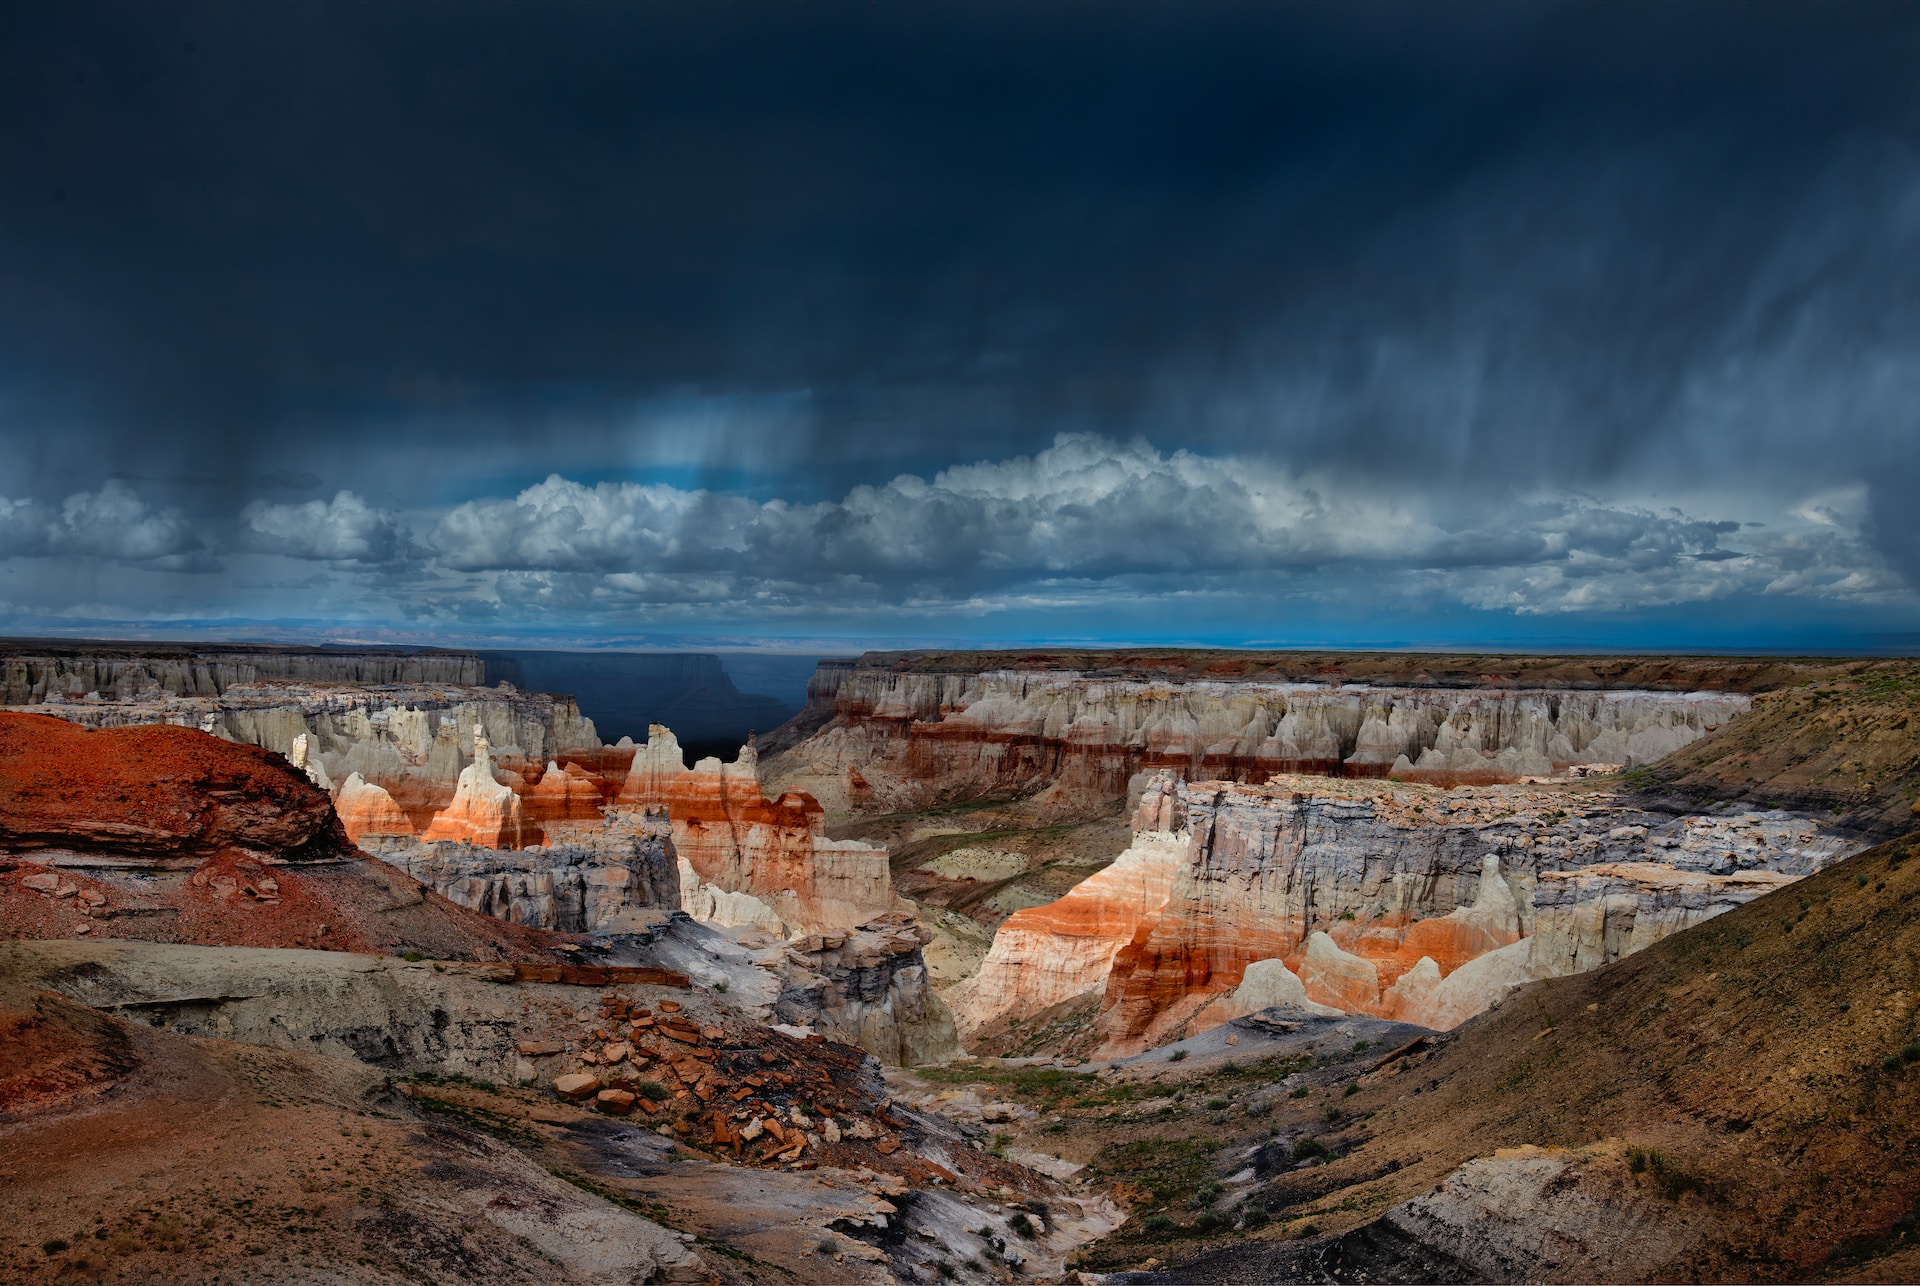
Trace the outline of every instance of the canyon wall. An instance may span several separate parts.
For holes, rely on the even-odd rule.
[[[160,695],[215,697],[236,686],[281,681],[335,684],[423,684],[478,685],[484,680],[482,659],[470,653],[381,649],[341,650],[253,645],[183,645],[41,640],[0,641],[0,704],[23,706],[51,699],[120,701]]]
[[[1391,782],[1284,775],[1260,786],[1218,781],[1185,783],[1165,772],[1147,785],[1135,818],[1139,833],[1118,876],[1103,871],[1054,904],[1016,913],[1003,925],[976,982],[955,996],[966,1029],[1016,1008],[1031,1012],[1064,998],[1069,988],[1102,991],[1100,1025],[1107,1053],[1128,1053],[1260,1007],[1256,999],[1293,990],[1317,1004],[1444,1028],[1478,1012],[1518,982],[1591,968],[1825,866],[1856,847],[1789,813],[1678,817],[1645,813],[1608,791],[1511,786],[1441,789]]]
[[[961,799],[1026,797],[1050,790],[1045,806],[1057,815],[1096,810],[1133,796],[1154,771],[1170,770],[1189,780],[1261,781],[1280,771],[1416,781],[1445,785],[1515,782],[1596,765],[1607,771],[1648,763],[1720,727],[1750,707],[1750,697],[1734,693],[1368,686],[1363,684],[1113,678],[1052,670],[899,670],[855,665],[822,672],[822,698],[830,687],[833,716],[766,764],[770,784],[812,793],[836,816],[916,809]],[[801,721],[818,721],[821,710],[811,704]]]
[[[517,924],[569,933],[642,933],[658,923],[662,913],[681,907],[679,871],[664,813],[630,811],[590,828],[575,829],[564,842],[516,850],[465,842],[414,842],[401,838],[369,838],[365,843],[374,853],[458,905]]]
[[[948,1061],[961,1053],[952,1013],[932,989],[922,950],[933,935],[904,913],[894,911],[847,931],[808,934],[787,945],[788,972],[774,1011],[786,1022],[804,1024],[862,1048],[891,1065],[910,1067]]]
[[[762,789],[755,747],[746,745],[732,764],[710,757],[687,769],[674,733],[655,724],[646,745],[636,753],[617,800],[618,806],[663,808],[671,818],[675,849],[697,879],[684,885],[690,913],[716,907],[714,892],[736,895],[727,910],[715,912],[725,923],[754,923],[778,932],[844,929],[902,909],[892,888],[887,849],[860,842],[832,840],[824,834],[824,811],[811,796],[789,790],[770,800]],[[764,912],[739,900],[743,896],[758,901]]]

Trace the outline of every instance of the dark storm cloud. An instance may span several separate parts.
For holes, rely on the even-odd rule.
[[[22,556],[82,555],[57,529],[69,497],[102,495],[107,473],[151,518],[101,525],[100,557],[202,558],[208,549],[383,568],[397,595],[484,613],[543,594],[606,601],[743,602],[756,592],[1009,595],[1038,578],[1424,567],[1490,610],[1626,609],[1731,591],[1891,593],[1880,558],[1920,576],[1915,413],[1920,387],[1920,19],[1904,5],[719,6],[290,4],[44,7],[9,16],[0,67],[0,431],[14,468],[0,486],[0,543]],[[941,484],[948,466],[1036,459],[1065,430],[1121,461],[1143,436],[1159,461],[1083,501],[1058,476],[1035,492]],[[1167,465],[1179,447],[1224,463],[1218,479]],[[1782,515],[1827,493],[1852,497],[1795,527]],[[635,470],[681,470],[653,493],[618,489]],[[1731,522],[1770,522],[1742,543]]]

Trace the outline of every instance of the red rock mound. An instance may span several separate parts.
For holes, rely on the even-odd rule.
[[[120,937],[198,945],[311,948],[398,953],[415,950],[439,959],[553,961],[560,938],[463,909],[354,847],[327,796],[276,753],[163,724],[94,731],[40,715],[0,713],[0,929],[12,938]]]
[[[135,856],[166,865],[193,864],[230,849],[287,861],[322,860],[354,852],[326,794],[288,767],[282,756],[261,748],[228,742],[194,730],[158,724],[95,730],[44,715],[0,712],[0,844],[15,851],[54,848]]]

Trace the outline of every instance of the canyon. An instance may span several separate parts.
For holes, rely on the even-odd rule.
[[[1667,758],[1748,712],[1753,693],[1689,689],[1701,677],[1763,689],[1765,669],[1633,671],[1649,687],[1612,691],[1588,674],[1554,671],[1533,689],[1493,672],[1443,687],[1425,666],[1354,677],[1298,661],[1226,676],[1189,658],[966,658],[964,665],[882,654],[819,666],[802,716],[769,736],[769,759],[749,742],[730,763],[708,756],[690,767],[673,731],[651,724],[646,743],[607,746],[568,699],[503,687],[385,682],[421,658],[371,658],[359,671],[377,682],[264,679],[237,663],[184,677],[220,690],[157,695],[120,675],[119,700],[67,701],[51,672],[30,672],[43,708],[88,725],[161,720],[279,749],[334,798],[348,836],[457,903],[515,923],[593,935],[648,930],[665,907],[740,938],[817,944],[788,954],[819,995],[849,996],[835,953],[854,935],[872,976],[876,944],[888,944],[885,985],[858,983],[901,1019],[825,1021],[878,1051],[954,1049],[943,1013],[953,1009],[961,1038],[1060,1006],[1097,1007],[1088,1030],[1104,1055],[1135,1051],[1285,1000],[1448,1028],[1527,980],[1592,967],[1801,875],[1849,849],[1799,814],[1753,810],[1703,831],[1582,785]],[[969,912],[987,931],[974,949],[964,922],[901,899],[888,844],[835,836],[851,823],[994,799],[1026,826],[1083,827],[1123,806],[1135,812],[1131,847],[1094,857],[1083,879],[1042,898],[1023,891],[1020,854],[953,847],[923,866],[936,883],[959,889],[1004,861],[1010,888]],[[1736,870],[1695,852],[1751,833],[1772,847]],[[448,677],[473,677],[451,656]]]
[[[1439,1273],[1551,1276],[1525,1249],[1532,1213],[1591,1251],[1610,1210],[1649,1229],[1648,1256],[1684,1254],[1662,1210],[1635,1196],[1625,1143],[1531,1152],[1440,1135],[1423,1097],[1468,1074],[1530,1102],[1573,1009],[1529,1030],[1515,997],[1589,996],[1606,1019],[1614,979],[1741,951],[1760,927],[1794,957],[1842,892],[1875,901],[1898,879],[1861,851],[1910,819],[1912,753],[1899,741],[1910,674],[1887,663],[1600,659],[1039,654],[880,654],[819,666],[803,715],[728,759],[690,756],[673,729],[609,745],[572,702],[401,659],[340,660],[337,679],[219,658],[167,670],[135,657],[63,672],[19,668],[27,711],[0,712],[0,911],[14,944],[0,959],[9,1023],[87,1051],[134,1049],[162,1062],[187,1057],[171,1034],[309,1059],[273,1065],[289,1100],[379,1067],[393,1079],[380,1111],[502,1131],[483,1163],[494,1190],[566,1171],[814,1280],[819,1244],[837,1247],[828,1280],[932,1280],[936,1245],[973,1246],[959,1280],[1139,1265],[1146,1253],[1253,1255],[1260,1274]],[[1288,1204],[1374,1137],[1344,1140],[1346,1113],[1396,1103],[1394,1209],[1361,1221],[1318,1204],[1281,1230]],[[626,1218],[660,1280],[719,1262],[576,1186],[567,1219]],[[455,1233],[549,1281],[483,1223]],[[1019,1051],[1042,1063],[964,1057],[965,1049]],[[1602,1215],[1555,1205],[1569,1184]]]

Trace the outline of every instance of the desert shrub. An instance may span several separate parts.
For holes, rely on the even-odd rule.
[[[1904,1065],[1900,1057],[1895,1054],[1889,1054],[1882,1061],[1883,1068],[1890,1072],[1898,1072],[1903,1070]]]
[[[1901,1050],[1900,1055],[1903,1060],[1910,1063],[1920,1061],[1920,1043],[1910,1043]]]
[[[1189,1051],[1185,1049],[1176,1049],[1169,1054],[1169,1061],[1174,1062],[1184,1061],[1188,1056]]]
[[[1227,1099],[1215,1098],[1208,1100],[1206,1106],[1209,1111],[1225,1111],[1229,1106]]]
[[[1154,1234],[1163,1234],[1173,1231],[1177,1226],[1174,1220],[1163,1213],[1156,1213],[1143,1220],[1142,1227],[1146,1232]]]
[[[1295,1088],[1289,1093],[1289,1098],[1294,1099],[1299,1099],[1307,1097],[1310,1092],[1309,1087],[1303,1085]]]
[[[1202,1232],[1212,1232],[1231,1227],[1234,1221],[1231,1216],[1216,1210],[1207,1210],[1198,1216],[1193,1227]]]
[[[1329,1148],[1317,1138],[1308,1136],[1295,1141],[1291,1147],[1291,1155],[1294,1160],[1304,1160],[1331,1155]]]
[[[1343,1091],[1343,1096],[1350,1096],[1356,1094],[1359,1089],[1357,1082],[1348,1082]]]
[[[1008,1228],[1023,1238],[1031,1238],[1035,1236],[1035,1228],[1033,1222],[1025,1212],[1015,1212],[1008,1220]]]
[[[1253,1204],[1249,1204],[1243,1210],[1241,1216],[1241,1227],[1250,1230],[1257,1229],[1269,1223],[1271,1219],[1269,1212],[1263,1207]]]
[[[424,961],[426,957],[424,953],[416,949],[411,949],[401,954],[400,958],[406,961],[415,963]]]
[[[55,1255],[68,1249],[69,1243],[63,1238],[52,1238],[43,1242],[41,1248],[46,1255]]]
[[[956,1275],[955,1267],[950,1261],[943,1259],[933,1261],[933,1266],[939,1276],[945,1279],[953,1279]]]

